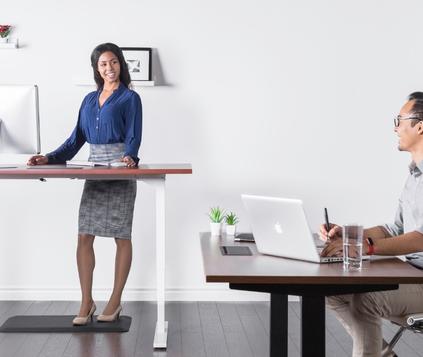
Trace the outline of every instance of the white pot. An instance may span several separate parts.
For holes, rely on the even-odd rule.
[[[221,234],[221,223],[217,223],[211,222],[210,225],[211,235],[214,236],[220,236]]]
[[[8,37],[0,37],[0,43],[7,43],[8,41]]]
[[[226,228],[226,234],[229,236],[234,236],[236,232],[236,225],[227,225]]]

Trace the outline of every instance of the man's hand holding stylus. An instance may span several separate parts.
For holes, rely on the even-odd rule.
[[[328,232],[325,223],[320,226],[319,238],[327,243],[325,247],[321,252],[321,256],[342,256],[343,249],[342,232],[342,227],[335,224],[330,223],[329,226],[330,228]]]
[[[322,224],[320,227],[319,237],[322,241],[327,242],[341,238],[342,238],[342,227],[332,223],[329,224],[330,228],[328,232],[325,225],[327,224]]]

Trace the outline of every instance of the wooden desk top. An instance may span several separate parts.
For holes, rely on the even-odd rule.
[[[210,233],[200,233],[203,264],[207,282],[221,282],[241,284],[374,284],[423,284],[423,270],[420,270],[397,258],[389,258],[380,260],[363,261],[362,272],[344,272],[342,263],[320,264],[258,254],[255,244],[234,242],[232,238],[220,237],[210,237]],[[253,256],[223,256],[218,248],[222,245],[248,245],[253,253]]]
[[[143,177],[147,177],[162,176],[170,174],[192,174],[192,169],[190,164],[143,164],[136,168],[130,168],[122,167],[118,168],[110,167],[68,167],[65,165],[46,165],[38,167],[34,166],[30,167],[26,166],[20,166],[16,168],[0,168],[0,179],[29,179],[52,178],[102,179],[135,179]]]

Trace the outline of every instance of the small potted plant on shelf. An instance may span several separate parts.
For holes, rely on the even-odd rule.
[[[5,43],[8,42],[8,36],[10,33],[12,26],[8,25],[0,25],[0,41],[1,43]]]
[[[234,236],[236,232],[236,224],[240,221],[234,212],[231,212],[225,216],[226,228],[226,234],[230,236]]]
[[[225,215],[224,210],[220,209],[220,207],[212,207],[208,215],[211,221],[210,223],[211,233],[212,236],[220,236],[221,230],[221,226],[222,222],[225,217]]]

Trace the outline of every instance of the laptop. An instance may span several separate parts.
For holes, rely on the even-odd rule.
[[[320,253],[323,248],[316,246],[315,240],[308,224],[301,200],[250,195],[242,194],[241,197],[249,217],[255,239],[258,252],[264,254],[319,263],[343,262],[343,257],[320,257]]]

